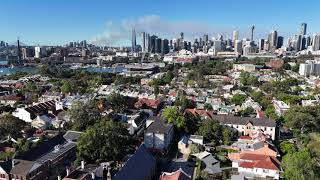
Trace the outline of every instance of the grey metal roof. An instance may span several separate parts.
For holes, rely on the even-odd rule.
[[[40,164],[44,163],[48,161],[53,161],[64,155],[69,151],[75,148],[76,147],[76,143],[72,142],[68,142],[65,144],[61,145],[57,145],[55,148],[55,149],[48,153],[36,160],[36,162],[40,163]]]
[[[155,173],[156,164],[156,160],[155,159],[150,153],[147,149],[143,143],[130,158],[120,170],[113,178],[113,180],[126,180],[130,179],[135,180],[142,180],[153,175],[153,173]]]
[[[222,172],[221,168],[220,170],[220,165],[219,161],[215,159],[212,155],[211,153],[210,155],[209,155],[202,159],[203,162],[205,163],[206,167],[204,170],[205,171],[209,173],[209,174],[213,174]]]
[[[213,119],[219,120],[218,121],[222,124],[228,124],[241,125],[245,125],[250,122],[254,125],[252,126],[259,126],[272,127],[276,127],[276,122],[273,120],[266,118],[260,118],[244,117],[229,115],[213,115]]]
[[[83,132],[75,131],[68,131],[63,135],[64,139],[68,140],[66,141],[71,141],[76,142],[82,133]]]
[[[161,118],[157,117],[154,117],[152,118],[153,122],[146,130],[147,134],[148,132],[157,133],[167,134],[170,130],[172,127],[173,129],[173,125],[169,124],[165,122]]]

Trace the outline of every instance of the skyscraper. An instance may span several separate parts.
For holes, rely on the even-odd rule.
[[[161,38],[156,38],[155,41],[155,53],[161,53],[161,40],[162,42]]]
[[[235,41],[239,39],[239,31],[233,31],[233,37],[232,40],[234,44],[235,42]]]
[[[161,54],[164,55],[168,53],[169,53],[169,41],[167,39],[163,39],[161,42]]]
[[[208,42],[209,38],[209,37],[206,33],[203,37],[204,44],[206,44]]]
[[[17,44],[17,48],[18,60],[18,64],[21,64],[21,55],[20,42],[18,37]]]
[[[184,33],[182,31],[180,34],[180,39],[182,39],[183,41],[184,37]]]
[[[264,39],[260,39],[258,45],[260,46],[258,47],[260,51],[264,50],[265,40]]]
[[[275,47],[280,48],[284,45],[283,44],[284,38],[282,36],[278,36],[277,39],[277,46]]]
[[[277,47],[277,43],[278,37],[277,31],[273,30],[274,31],[271,31],[268,38],[269,44],[269,50],[273,50]]]
[[[136,52],[136,33],[134,28],[133,27],[132,34],[132,52]]]
[[[307,24],[306,23],[302,23],[301,25],[300,34],[302,35],[306,35],[307,28]]]
[[[141,33],[142,39],[142,51],[145,52],[146,52],[146,33],[144,32]]]
[[[312,46],[314,51],[320,50],[320,34],[314,34],[313,37]]]
[[[255,27],[253,24],[251,27],[251,41],[253,41],[253,35]]]

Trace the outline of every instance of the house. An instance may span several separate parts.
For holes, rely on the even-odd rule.
[[[43,102],[52,101],[53,100],[58,102],[62,100],[63,96],[61,93],[57,92],[53,92],[47,91],[49,92],[45,92],[41,97],[40,96],[38,100],[39,102]]]
[[[275,109],[275,111],[279,117],[280,116],[283,115],[288,109],[289,111],[290,106],[284,102],[283,101],[275,100],[276,99],[272,100],[272,103]]]
[[[185,112],[188,113],[186,112],[193,114],[194,116],[198,116],[204,119],[212,119],[213,115],[213,111],[209,111],[204,109],[186,109]]]
[[[73,137],[75,138],[77,133],[70,132],[65,138],[60,134],[44,142],[27,152],[20,154],[12,160],[12,165],[10,171],[10,175],[12,179],[21,179],[25,180],[38,179],[43,179],[47,178],[51,174],[62,173],[61,167],[70,166],[72,161],[76,159],[76,139],[66,139],[68,137]]]
[[[0,180],[9,180],[10,178],[10,171],[12,167],[12,162],[10,161],[6,161],[4,162],[0,162]]]
[[[135,114],[131,116],[129,116],[129,120],[128,118],[127,122],[129,126],[128,131],[129,129],[130,134],[132,135],[136,132],[140,130],[141,130],[144,126],[145,128],[146,120],[149,116],[150,115],[145,112],[140,112],[142,113]]]
[[[236,71],[243,71],[250,72],[254,72],[256,67],[255,66],[254,64],[233,64],[233,70]]]
[[[243,174],[246,178],[269,178],[278,179],[280,178],[281,164],[277,157],[268,155],[260,154],[261,153],[256,154],[245,151],[247,152],[243,152],[236,154],[238,155],[230,155],[229,153],[229,158],[232,162],[232,167],[238,169],[239,174]]]
[[[156,152],[164,152],[168,150],[174,135],[174,128],[172,124],[167,124],[164,120],[159,117],[150,117],[152,118],[148,119],[146,124],[147,128],[145,132],[144,139],[145,146],[149,149]]]
[[[23,98],[19,96],[16,94],[8,94],[10,95],[6,95],[0,96],[0,104],[2,104],[12,106],[23,99]]]
[[[116,173],[112,179],[115,180],[126,180],[131,179],[152,180],[155,178],[156,170],[156,161],[155,159],[148,150],[144,144],[142,144],[130,158],[126,161],[121,169]]]
[[[196,157],[203,162],[204,162],[205,166],[205,169],[202,171],[204,171],[212,175],[212,174],[221,173],[222,171],[220,167],[220,162],[214,158],[212,154],[206,151],[204,151],[199,153],[193,154],[191,155]]]
[[[56,111],[56,105],[55,101],[51,100],[53,101],[49,101],[24,108],[17,108],[15,112],[11,113],[14,114],[12,115],[26,122],[31,123],[33,119],[40,115],[40,116],[48,113],[49,111],[54,112]]]
[[[245,110],[247,108],[251,108],[255,111],[261,111],[262,107],[259,105],[260,104],[254,101],[250,98],[249,98],[244,102],[242,103],[241,108],[243,110]]]
[[[163,104],[161,100],[157,99],[159,100],[144,98],[140,99],[139,98],[138,102],[136,102],[134,106],[136,107],[134,108],[141,109],[149,109],[153,110],[154,113],[158,112],[161,108],[162,104]]]
[[[259,118],[261,119],[249,117],[244,117],[229,115],[213,115],[213,119],[214,119],[219,121],[221,125],[227,126],[237,130],[240,134],[252,136],[254,134],[259,130],[263,130],[264,134],[266,135],[270,135],[272,140],[275,140],[276,136],[276,122],[270,119],[266,118]]]
[[[191,176],[189,175],[180,168],[180,169],[174,172],[169,173],[167,172],[163,172],[160,177],[160,180],[191,180]]]
[[[84,161],[81,161],[81,166],[76,169],[72,170],[70,169],[66,169],[66,176],[61,180],[103,180],[104,178],[104,170],[106,170],[106,168],[101,165],[91,164],[85,164]],[[105,174],[111,176],[109,171],[108,170],[108,174],[109,175]]]

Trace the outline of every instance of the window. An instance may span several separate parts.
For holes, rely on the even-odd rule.
[[[270,171],[267,169],[263,169],[264,174],[265,173],[268,173]]]
[[[266,131],[267,129],[265,126],[264,130]]]
[[[5,174],[0,174],[0,178],[5,178]]]

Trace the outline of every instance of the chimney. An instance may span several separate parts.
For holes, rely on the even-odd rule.
[[[59,180],[61,180],[61,176],[59,174],[57,178]]]
[[[83,171],[85,164],[85,163],[82,159],[81,164],[81,168]]]
[[[16,160],[12,159],[12,168],[16,167],[15,166],[15,161]]]
[[[70,174],[70,170],[67,166],[66,171],[66,176],[69,176]]]
[[[111,176],[110,169],[108,166],[107,179],[107,180],[111,180]]]
[[[95,178],[95,172],[92,172],[91,175],[92,180],[96,179]]]

